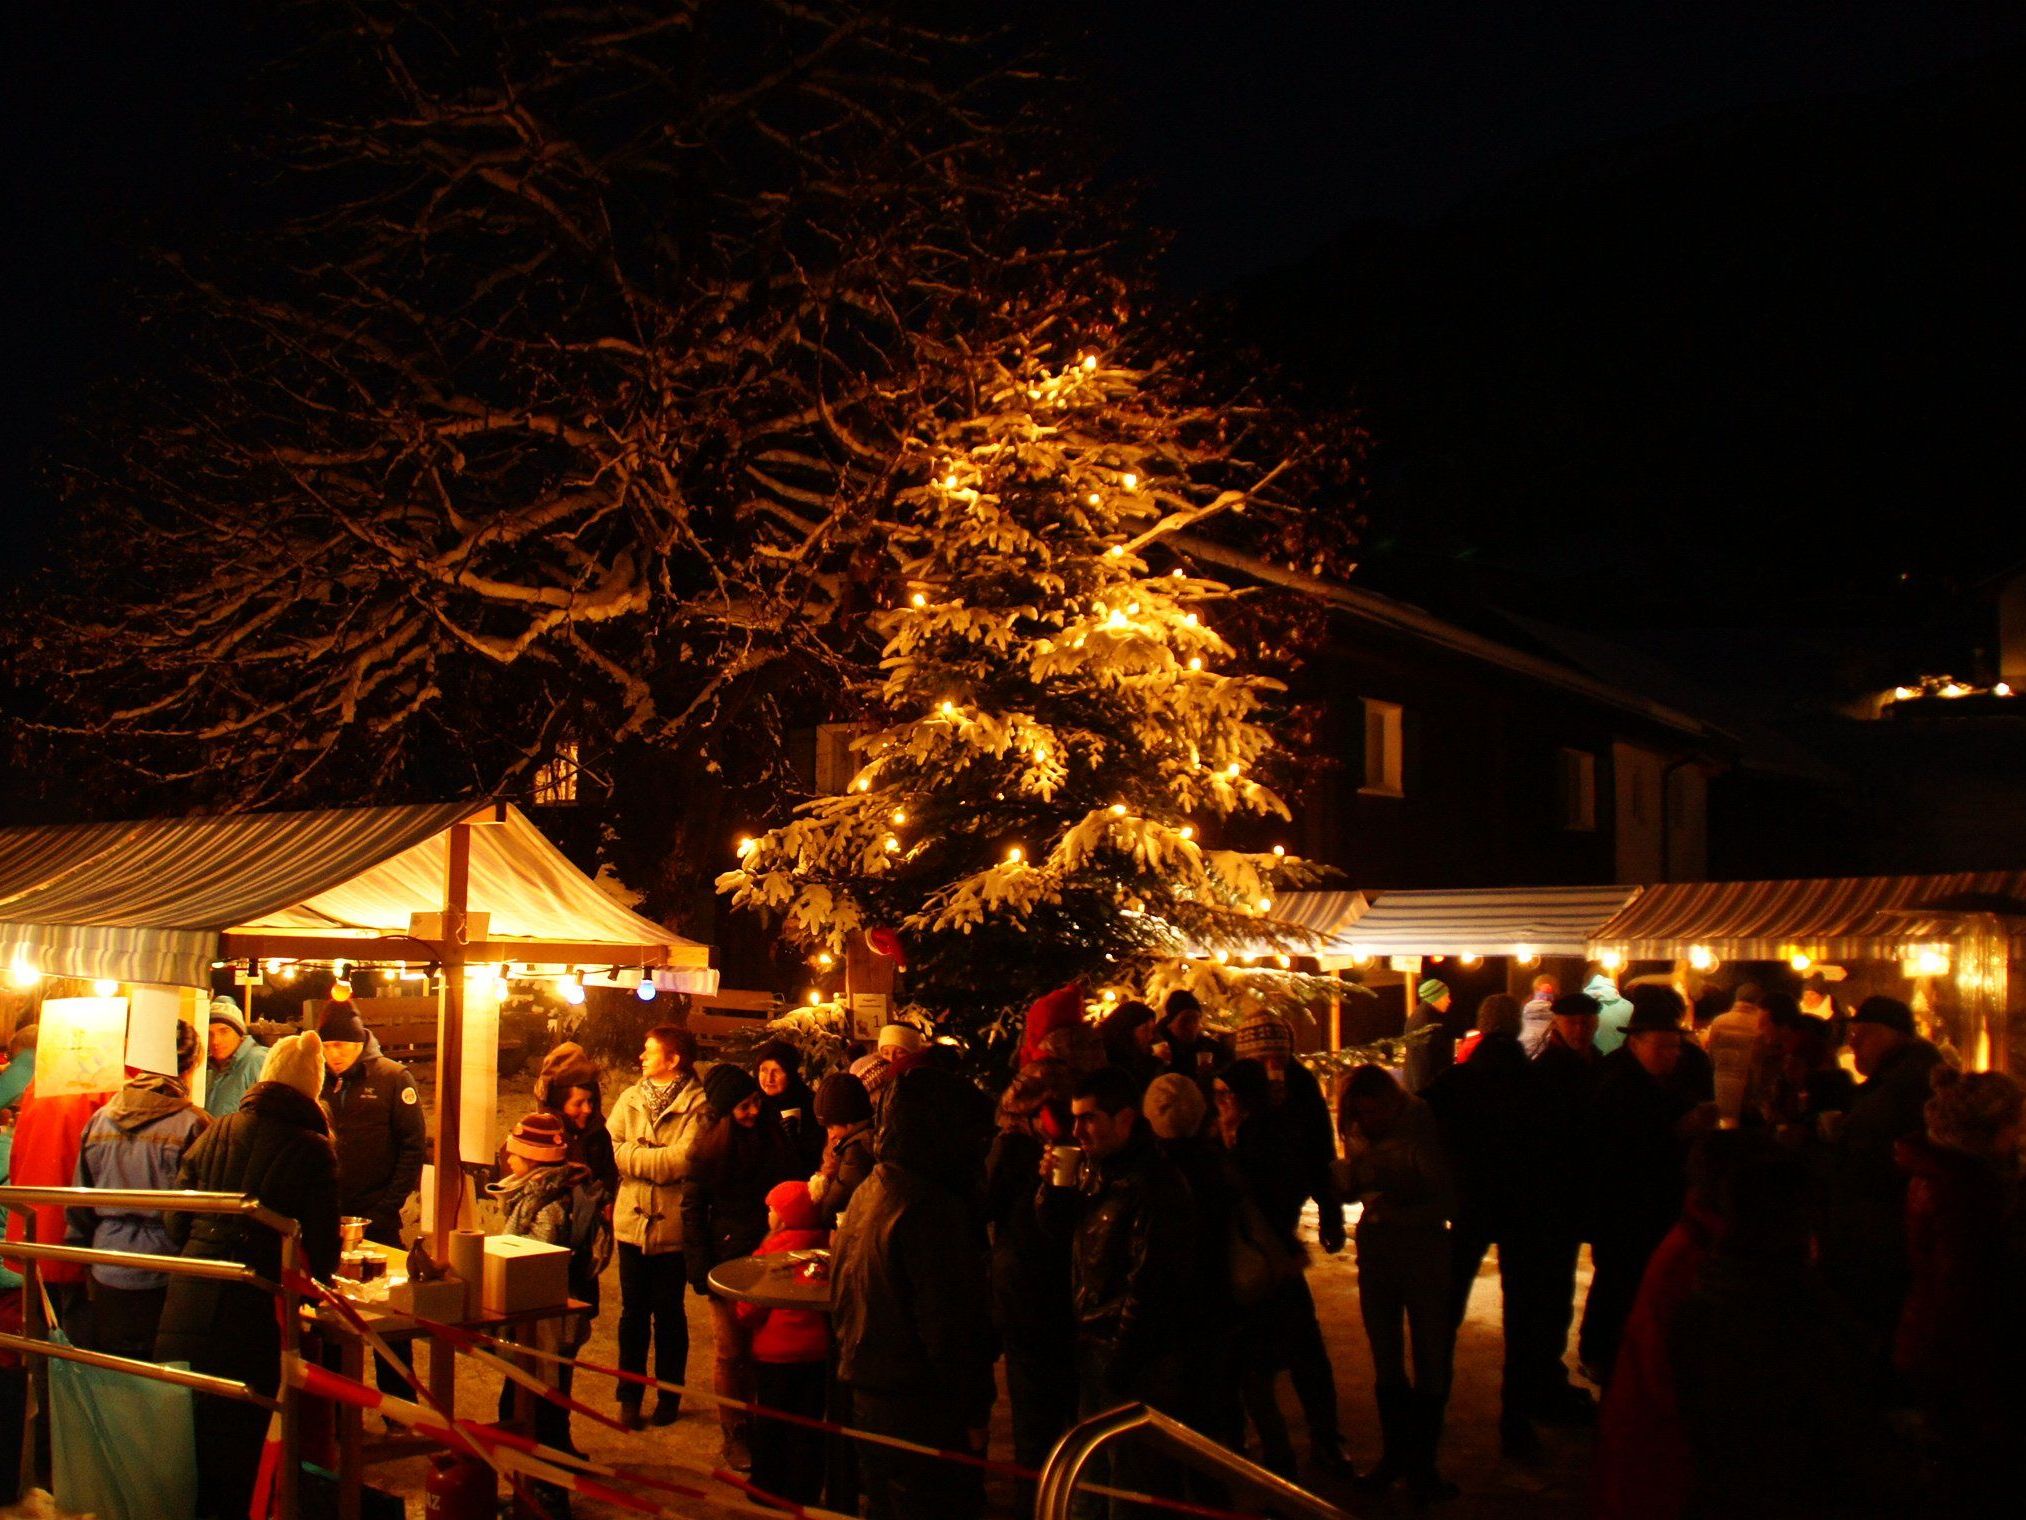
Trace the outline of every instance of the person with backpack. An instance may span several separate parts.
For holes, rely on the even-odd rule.
[[[564,1120],[543,1108],[521,1118],[505,1143],[507,1175],[489,1186],[487,1192],[501,1206],[504,1233],[570,1249],[569,1296],[589,1304],[589,1312],[571,1315],[562,1323],[559,1352],[572,1357],[587,1339],[598,1309],[600,1276],[612,1257],[614,1246],[605,1190],[587,1164],[569,1159],[569,1138]],[[541,1444],[572,1451],[569,1410],[541,1399],[534,1409],[534,1435]],[[571,1392],[573,1367],[567,1362],[553,1365],[556,1389],[566,1398]],[[544,1500],[558,1519],[568,1511],[566,1495],[544,1487]],[[510,1412],[516,1386],[509,1382],[502,1390],[502,1420]]]
[[[763,1408],[820,1420],[825,1415],[828,1390],[830,1338],[827,1314],[816,1310],[771,1308],[741,1302],[735,1311],[749,1338],[755,1372],[756,1402]],[[813,1427],[761,1416],[752,1425],[752,1481],[766,1494],[804,1505],[815,1504],[822,1494],[825,1472],[825,1436]],[[753,1253],[760,1256],[826,1247],[830,1238],[806,1182],[790,1180],[777,1184],[766,1196],[770,1232]]]

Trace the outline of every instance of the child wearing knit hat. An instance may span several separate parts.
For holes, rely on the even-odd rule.
[[[825,1408],[830,1342],[827,1315],[815,1310],[766,1308],[741,1302],[736,1315],[749,1334],[755,1369],[756,1402],[762,1407],[821,1419]],[[754,1421],[751,1434],[752,1480],[758,1488],[801,1505],[816,1503],[821,1496],[825,1464],[824,1438],[818,1430],[761,1416]],[[754,1253],[760,1256],[827,1247],[830,1237],[806,1183],[786,1180],[766,1194],[770,1231]]]

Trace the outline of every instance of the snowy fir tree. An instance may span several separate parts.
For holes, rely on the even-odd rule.
[[[902,517],[917,525],[887,545],[900,569],[895,605],[872,618],[884,653],[848,789],[802,803],[791,821],[738,844],[739,866],[718,880],[738,905],[777,915],[788,939],[821,965],[840,963],[848,940],[876,927],[898,932],[908,956],[904,998],[966,1038],[1004,1039],[1032,998],[1077,977],[1086,981],[1094,1006],[1188,982],[1215,995],[1243,979],[1249,996],[1293,991],[1299,977],[1238,972],[1235,948],[1301,951],[1304,935],[1270,918],[1275,893],[1315,880],[1315,869],[1285,852],[1226,843],[1240,820],[1289,816],[1275,783],[1277,680],[1240,671],[1216,621],[1238,593],[1198,571],[1179,544],[1254,503],[1274,504],[1275,471],[1234,459],[1229,415],[1176,403],[1162,380],[1086,351],[995,366],[964,413],[925,431],[903,461]]]

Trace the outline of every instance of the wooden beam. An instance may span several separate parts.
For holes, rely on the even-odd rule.
[[[445,935],[439,959],[442,975],[438,1022],[435,1132],[433,1145],[435,1234],[431,1253],[440,1264],[450,1261],[450,1242],[459,1224],[463,1187],[460,1135],[466,947],[463,941],[466,927],[469,886],[471,824],[456,824],[450,830],[447,853],[443,924]]]

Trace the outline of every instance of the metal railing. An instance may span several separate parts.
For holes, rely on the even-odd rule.
[[[147,1211],[241,1215],[279,1235],[282,1283],[273,1282],[236,1262],[43,1243],[28,1239],[5,1242],[0,1256],[23,1263],[23,1333],[0,1332],[0,1348],[23,1354],[30,1374],[30,1397],[24,1420],[21,1471],[22,1494],[42,1479],[38,1457],[38,1421],[42,1411],[47,1359],[53,1358],[133,1375],[251,1404],[281,1415],[282,1454],[273,1495],[273,1513],[287,1518],[296,1515],[299,1468],[299,1400],[287,1376],[281,1377],[276,1396],[261,1394],[243,1382],[51,1341],[43,1308],[42,1263],[106,1264],[246,1286],[279,1299],[282,1368],[299,1353],[300,1321],[298,1296],[289,1285],[303,1271],[299,1225],[252,1198],[235,1194],[166,1190],[0,1186],[0,1208],[30,1216],[36,1206],[122,1208]]]
[[[1052,1448],[1037,1485],[1034,1520],[1071,1520],[1071,1507],[1085,1467],[1105,1444],[1127,1435],[1149,1440],[1168,1456],[1264,1505],[1268,1513],[1314,1520],[1349,1520],[1344,1511],[1144,1404],[1133,1404],[1095,1415],[1072,1427]]]

